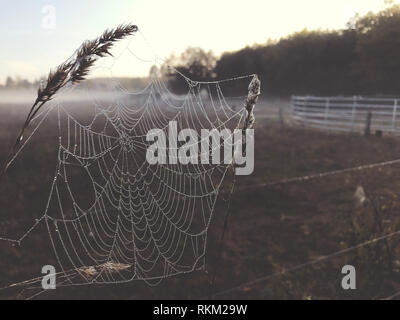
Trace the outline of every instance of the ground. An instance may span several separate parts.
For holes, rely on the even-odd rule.
[[[366,138],[357,133],[339,134],[312,130],[276,120],[278,116],[268,117],[268,102],[263,102],[256,126],[255,173],[247,177],[237,177],[236,188],[231,200],[226,232],[221,247],[220,240],[225,219],[226,205],[222,204],[216,208],[209,234],[206,269],[167,279],[154,287],[139,281],[121,285],[94,285],[82,287],[60,288],[39,297],[45,299],[66,298],[107,299],[172,299],[221,298],[266,299],[378,299],[388,297],[400,290],[400,259],[398,247],[400,236],[378,241],[319,262],[292,270],[290,268],[357,245],[400,229],[399,221],[400,164],[358,171],[305,181],[266,187],[256,187],[245,190],[240,188],[267,182],[273,182],[288,178],[324,172],[400,158],[400,139],[389,136]],[[46,157],[48,145],[52,145],[57,135],[50,132],[26,151],[30,166],[21,163],[0,186],[0,235],[6,234],[10,229],[22,232],[30,225],[41,207],[48,191],[47,179],[55,163]],[[54,260],[46,229],[38,228],[20,248],[0,241],[0,286],[31,278],[39,273],[44,262]],[[1,160],[4,161],[13,137],[22,118],[18,111],[14,116],[0,117],[0,130]],[[354,265],[357,271],[357,290],[344,291],[341,286],[342,267],[348,264]],[[25,297],[27,293],[9,289],[0,291],[0,297],[11,298]],[[362,187],[366,200],[355,197],[355,191]],[[37,199],[27,208],[27,198]],[[262,281],[239,286],[260,278],[266,278]],[[11,188],[11,196],[5,196],[5,188]],[[216,294],[232,287],[238,288],[222,294]],[[215,274],[215,285],[210,285]],[[17,213],[26,212],[26,217]],[[29,191],[21,194],[21,189]],[[38,169],[32,170],[36,163]]]

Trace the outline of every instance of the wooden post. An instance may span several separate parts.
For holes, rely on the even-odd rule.
[[[397,113],[398,101],[396,98],[394,101],[393,115],[392,120],[392,131],[393,133],[396,129],[396,117]]]
[[[330,100],[331,99],[327,98],[325,104],[325,115],[324,119],[325,127],[326,128],[328,127],[329,119],[328,119],[330,107]]]
[[[282,107],[279,107],[279,118],[280,124],[283,128],[284,124],[284,118],[283,111]]]
[[[294,105],[295,101],[295,96],[292,95],[291,98],[290,109],[290,113],[292,117],[294,116],[295,112],[294,107],[295,109]]]
[[[353,96],[352,112],[352,116],[351,131],[354,131],[355,120],[357,104],[357,97],[355,96]]]
[[[371,132],[371,127],[372,113],[370,110],[367,114],[365,129],[364,134],[365,137],[369,137]]]

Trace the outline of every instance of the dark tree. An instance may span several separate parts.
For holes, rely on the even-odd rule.
[[[169,85],[172,91],[179,94],[182,94],[187,92],[189,88],[185,76],[194,81],[210,81],[216,76],[214,71],[217,59],[211,51],[207,52],[200,48],[193,48],[189,47],[180,57],[171,56],[161,68],[161,72],[168,80]]]

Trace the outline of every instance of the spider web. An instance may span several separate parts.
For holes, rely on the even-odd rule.
[[[146,133],[155,128],[162,129],[167,137],[172,134],[169,127],[172,120],[178,132],[184,128],[224,130],[240,128],[247,114],[242,106],[247,93],[247,87],[253,75],[212,82],[196,82],[173,69],[177,76],[185,80],[188,92],[184,95],[174,95],[161,77],[156,74],[152,75],[147,86],[140,92],[129,92],[117,80],[111,80],[114,85],[113,102],[100,101],[88,92],[91,102],[92,114],[74,114],[65,101],[55,101],[35,119],[36,127],[26,142],[34,135],[37,129],[51,113],[56,113],[58,136],[56,167],[44,213],[19,240],[1,239],[20,244],[40,223],[45,223],[63,281],[57,285],[71,285],[97,283],[117,283],[135,280],[143,280],[153,285],[167,277],[205,268],[205,260],[208,230],[218,201],[226,195],[227,180],[232,181],[233,164],[214,164],[211,159],[212,150],[202,150],[199,158],[210,157],[209,164],[186,164],[175,163],[150,165],[146,159],[146,151],[152,143],[147,141]],[[231,85],[236,88],[243,88],[243,96],[231,96],[223,94]],[[183,143],[179,142],[175,145],[167,144],[166,153],[174,155]],[[126,51],[137,57],[128,46]]]

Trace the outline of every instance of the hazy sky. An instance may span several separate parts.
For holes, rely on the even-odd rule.
[[[139,34],[129,43],[129,49],[143,59],[153,61],[155,52],[162,57],[166,57],[172,52],[179,53],[189,46],[197,46],[213,50],[216,54],[237,49],[256,43],[264,43],[269,38],[276,39],[304,28],[311,29],[335,29],[344,27],[347,21],[357,12],[361,14],[382,9],[384,5],[384,0],[195,0],[111,0],[46,0],[0,0],[0,25],[2,32],[0,56],[0,82],[4,82],[7,75],[24,77],[32,80],[47,73],[50,68],[55,66],[71,55],[83,40],[96,37],[105,29],[115,26],[123,22],[132,22],[138,25],[144,37]],[[149,64],[132,57],[128,50],[122,51],[128,44],[124,42],[116,52],[122,54],[113,67],[113,74],[119,76],[133,76],[147,74]]]

